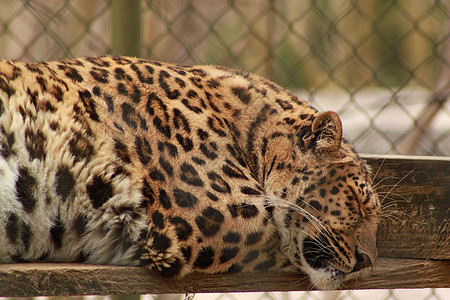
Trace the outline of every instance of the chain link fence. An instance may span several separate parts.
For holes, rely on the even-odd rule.
[[[257,73],[290,89],[319,109],[337,111],[342,118],[346,135],[360,152],[450,156],[450,105],[449,101],[450,61],[450,0],[396,0],[376,1],[338,0],[334,1],[244,0],[215,1],[197,0],[129,0],[138,3],[140,27],[136,29],[140,37],[131,46],[133,54],[157,60],[185,63],[217,64],[230,66]],[[127,23],[120,11],[113,12],[113,0],[0,0],[0,57],[33,61],[110,53],[129,54],[117,49],[112,40],[114,24]],[[319,299],[312,293],[295,296],[284,294],[280,298],[264,293],[254,299]],[[332,298],[329,294],[326,299],[359,299],[356,295],[339,292]],[[428,290],[422,299],[445,299],[434,290]],[[385,291],[385,295],[374,299],[401,299],[392,291]],[[222,295],[217,299],[243,299],[232,295]]]
[[[140,33],[132,52],[151,59],[185,63],[197,63],[226,65],[257,73],[289,88],[321,110],[330,109],[337,111],[342,117],[346,134],[360,152],[435,155],[450,155],[450,106],[448,102],[450,70],[450,41],[449,0],[403,0],[371,1],[341,0],[334,1],[240,0],[233,1],[171,0],[128,0],[138,2],[141,24],[136,30]],[[122,11],[112,14],[112,0],[0,0],[0,56],[13,59],[40,60],[110,53],[118,53],[111,40],[113,24],[127,24]]]
[[[434,155],[450,155],[450,104],[446,102],[449,94],[450,62],[450,30],[449,11],[450,5],[448,1],[373,1],[286,1],[262,0],[221,1],[212,5],[204,5],[204,1],[143,1],[143,34],[142,53],[147,57],[179,62],[229,65],[257,73],[288,87],[320,109],[334,109],[341,115],[347,135],[361,152]]]

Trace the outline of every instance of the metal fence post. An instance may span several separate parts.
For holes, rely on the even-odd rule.
[[[111,53],[113,54],[135,56],[139,57],[141,52],[140,50],[141,40],[141,0],[112,0],[112,42]]]

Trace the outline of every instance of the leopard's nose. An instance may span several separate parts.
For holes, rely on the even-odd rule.
[[[355,252],[356,258],[356,262],[352,271],[350,272],[357,272],[365,268],[367,268],[373,266],[373,263],[369,256],[365,253],[357,248]]]

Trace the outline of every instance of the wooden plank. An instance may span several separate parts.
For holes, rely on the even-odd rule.
[[[377,244],[379,256],[387,257],[433,259],[450,259],[450,158],[438,157],[390,156],[364,155],[363,156],[372,167],[375,176],[375,184],[382,200],[383,215],[377,238]]]
[[[213,275],[196,273],[181,279],[168,279],[155,272],[136,267],[100,266],[77,264],[12,264],[8,265],[0,265],[0,296],[12,297],[17,296],[30,296],[103,295],[171,293],[187,293],[234,292],[257,291],[292,291],[307,290],[311,288],[310,284],[305,276],[293,273],[250,273]],[[372,273],[363,280],[349,282],[343,289],[411,288],[433,288],[450,287],[450,262],[385,258],[379,258]]]

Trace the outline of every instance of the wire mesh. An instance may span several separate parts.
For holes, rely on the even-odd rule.
[[[110,1],[95,1],[85,0],[69,1],[51,0],[31,1],[1,0],[0,5],[0,52],[2,57],[18,59],[35,60],[41,60],[104,53],[109,52],[109,38],[105,38],[105,31],[110,25],[109,12]]]
[[[418,154],[427,155],[450,155],[450,105],[449,101],[450,55],[450,0],[427,0],[417,1],[405,0],[367,1],[345,0],[327,1],[249,0],[209,1],[191,0],[141,0],[141,43],[137,45],[143,57],[159,60],[183,63],[221,64],[257,73],[287,87],[321,110],[336,110],[342,118],[346,134],[359,151],[374,153]],[[111,27],[114,22],[111,11],[112,0],[0,0],[0,57],[27,60],[41,60],[111,53]],[[318,299],[314,293],[287,296],[264,293],[252,299]],[[425,290],[422,299],[445,299],[437,290]],[[366,297],[339,291],[333,299],[361,299]],[[384,291],[385,295],[374,299],[406,299],[397,295],[398,291]],[[235,295],[222,294],[219,299],[242,299]]]
[[[302,292],[268,292],[225,294],[191,294],[194,300],[207,300],[211,299],[218,300],[363,300],[405,300],[410,299],[433,300],[441,300],[448,299],[450,295],[449,289],[400,289],[396,290],[369,290],[347,291],[330,291],[322,292],[318,291]],[[140,298],[143,300],[177,300],[190,299],[183,295],[147,295]]]
[[[206,5],[201,1],[144,1],[144,36],[143,53],[148,57],[163,58],[170,61],[229,65],[260,74],[290,88],[321,109],[334,109],[342,116],[348,135],[360,151],[378,153],[449,155],[450,143],[450,107],[447,102],[450,55],[449,39],[448,2],[432,1],[344,1],[223,1],[214,5]],[[433,116],[425,120],[433,110]]]
[[[144,57],[165,61],[226,65],[257,73],[289,88],[321,110],[332,109],[341,115],[347,135],[360,152],[435,155],[450,155],[450,106],[448,102],[450,70],[450,29],[449,12],[450,2],[433,0],[413,1],[408,0],[370,1],[341,0],[337,1],[238,0],[208,2],[197,0],[141,0],[141,43],[137,46]],[[2,0],[0,12],[0,55],[7,58],[37,60],[111,53],[111,0],[28,0]]]

